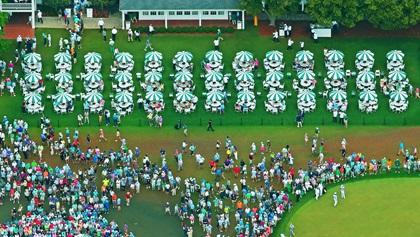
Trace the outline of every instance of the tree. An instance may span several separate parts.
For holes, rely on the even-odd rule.
[[[58,9],[64,6],[68,6],[73,2],[70,0],[42,0],[43,5],[48,6],[58,11]]]
[[[7,49],[11,42],[10,40],[5,40],[1,37],[4,35],[3,28],[8,22],[9,17],[9,13],[5,12],[0,12],[0,24],[1,28],[0,33],[0,52],[4,52]]]
[[[364,19],[364,6],[361,0],[307,0],[307,5],[305,10],[311,17],[315,21],[321,25],[331,25],[333,20],[334,20],[345,26],[350,27],[354,27],[356,23]]]
[[[402,29],[415,25],[419,22],[420,18],[420,7],[416,1],[417,0],[397,0],[393,1],[385,0],[366,0],[366,17],[368,21],[374,25],[374,27],[380,28],[385,30]]]
[[[270,26],[275,26],[276,19],[281,16],[288,13],[293,13],[297,12],[299,1],[287,0],[241,0],[238,5],[239,9],[246,10],[248,14],[255,15],[262,11],[267,15],[270,21]]]
[[[90,1],[92,5],[99,6],[103,12],[105,6],[106,7],[116,4],[116,0],[92,0]]]

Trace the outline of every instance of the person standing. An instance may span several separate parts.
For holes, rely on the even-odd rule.
[[[290,37],[288,40],[288,46],[287,50],[293,50],[292,46],[294,42],[293,41]]]
[[[295,228],[293,224],[294,223],[290,223],[289,228],[290,233],[290,237],[295,236],[294,228]]]
[[[317,127],[316,126],[314,138],[315,137],[317,140],[319,136],[319,128]]]
[[[154,28],[152,24],[150,24],[149,27],[149,31],[147,35],[150,36],[148,35],[152,35],[153,37],[154,33]]]
[[[215,131],[212,126],[212,119],[210,119],[207,126],[207,131],[213,130],[212,131],[214,132]]]
[[[43,18],[42,13],[39,9],[37,15],[38,19],[38,23],[39,21],[42,25],[43,23]]]
[[[404,144],[401,140],[399,144],[399,149],[397,155],[401,154],[399,153],[405,154]]]
[[[73,56],[72,54],[73,58],[73,63],[76,64],[77,62],[77,52],[75,49],[73,52]]]
[[[272,41],[278,44],[279,44],[279,33],[276,29],[273,33],[273,37]]]
[[[106,35],[107,37],[107,33],[105,27],[102,31],[102,35],[104,40],[105,43],[107,39]]]
[[[319,43],[318,38],[318,37],[317,33],[314,33],[313,35],[314,43],[317,44]]]
[[[120,141],[121,141],[121,138],[119,129],[117,129],[116,132],[116,137],[115,142]]]
[[[217,37],[214,41],[215,50],[219,51],[219,46],[220,42],[218,38]]]
[[[150,50],[153,50],[152,45],[149,38],[146,40],[146,48],[145,46],[144,51],[147,51],[147,48],[150,48]]]
[[[102,139],[106,141],[108,140],[105,138],[103,129],[100,129],[99,143]]]
[[[61,9],[59,9],[57,13],[58,15],[58,21],[59,23],[62,19],[62,15],[63,13]]]
[[[140,29],[139,31],[138,29],[134,31],[135,39],[133,39],[139,42],[141,41],[140,36]]]
[[[168,201],[165,205],[165,210],[164,214],[168,214],[171,215],[170,206]]]
[[[334,203],[334,207],[337,206],[338,202],[338,197],[336,192],[334,192],[333,197]]]
[[[302,119],[299,113],[298,115],[297,113],[296,118],[297,126],[298,128],[302,127]]]
[[[86,138],[87,143],[88,147],[90,147],[91,141],[90,134],[88,134]]]
[[[220,29],[218,29],[217,34],[218,40],[221,41],[219,40],[224,40],[222,36],[222,33]]]
[[[111,38],[109,44],[111,53],[114,53],[115,49],[114,44],[115,44],[113,40]]]
[[[99,22],[98,20],[98,25],[100,29],[99,30],[100,33],[104,32],[103,31],[104,22],[102,18],[100,18]]]
[[[17,42],[17,49],[21,49],[21,45],[23,40],[21,36],[22,35],[18,35],[16,40]]]
[[[128,42],[133,42],[133,31],[130,29],[129,28],[127,33],[128,35]]]
[[[119,31],[115,28],[117,27],[114,27],[111,32],[112,34],[112,40],[115,41],[116,40],[116,36],[118,32]]]
[[[300,43],[300,49],[303,50],[304,50],[304,42],[302,40]]]
[[[50,41],[52,41],[51,36],[51,34],[48,34],[47,39],[48,43],[48,47],[51,47],[52,42]]]
[[[345,196],[345,186],[343,184],[340,186],[341,198],[343,199],[347,198]]]
[[[19,59],[20,55],[19,56],[19,52],[17,48],[14,53],[15,61],[15,63],[17,63]]]
[[[43,32],[42,34],[44,46],[47,46],[47,35]]]
[[[188,131],[187,133],[188,128],[186,124],[184,124],[183,128],[184,132],[183,132],[185,136],[188,136]]]

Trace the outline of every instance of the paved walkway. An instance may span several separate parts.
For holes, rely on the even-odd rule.
[[[36,28],[65,28],[65,26],[64,21],[58,22],[57,17],[43,17],[43,19],[44,23],[42,24],[37,22],[36,24]],[[122,25],[121,12],[117,12],[117,13],[112,14],[107,18],[103,19],[105,23],[104,27],[108,29],[115,27],[120,28],[121,28]],[[84,17],[83,20],[85,29],[98,29],[98,22],[100,18],[90,18]],[[71,17],[70,22],[70,27],[74,24]]]

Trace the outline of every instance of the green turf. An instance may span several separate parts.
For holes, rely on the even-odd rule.
[[[163,114],[165,124],[174,124],[179,118],[191,125],[206,124],[209,118],[214,118],[215,124],[234,125],[294,125],[294,119],[297,112],[296,99],[296,92],[287,101],[287,111],[283,114],[273,115],[264,111],[264,102],[267,92],[262,89],[262,79],[257,79],[255,91],[262,91],[262,97],[257,99],[257,108],[255,112],[244,115],[233,112],[236,95],[232,80],[226,90],[233,93],[230,102],[226,107],[226,114],[222,115],[205,112],[204,107],[204,81],[199,77],[202,70],[198,68],[207,51],[213,49],[212,40],[216,36],[212,34],[184,35],[169,34],[150,37],[154,48],[163,53],[163,63],[165,67],[163,82],[166,88],[164,93],[167,106]],[[375,69],[386,71],[386,62],[385,54],[392,49],[400,49],[405,53],[406,73],[415,87],[419,85],[418,80],[420,73],[416,68],[420,56],[416,53],[419,43],[419,39],[406,39],[402,38],[388,39],[375,39],[343,38],[321,39],[320,44],[314,45],[309,38],[295,39],[295,42],[305,41],[306,48],[315,53],[315,73],[321,72],[325,76],[326,72],[323,62],[323,47],[341,49],[345,55],[346,67],[355,72],[354,63],[356,51],[363,49],[371,49],[375,54]],[[197,85],[195,94],[199,97],[198,110],[190,115],[177,114],[172,106],[172,101],[168,93],[173,92],[172,83],[169,74],[174,73],[171,62],[174,55],[180,50],[190,50],[194,56],[193,62],[195,66],[194,79]],[[291,69],[291,64],[298,48],[297,44],[294,51],[286,51],[286,42],[283,38],[280,45],[272,43],[269,37],[262,37],[258,35],[258,28],[250,26],[246,31],[238,31],[233,35],[225,35],[225,40],[221,42],[221,50],[224,54],[225,73],[232,73],[231,64],[236,52],[243,50],[247,50],[253,53],[261,62],[267,51],[277,49],[283,52],[286,65],[285,73],[291,71],[294,79],[295,74]],[[418,125],[420,121],[416,119],[417,109],[417,101],[411,99],[410,107],[406,113],[396,115],[389,110],[387,97],[379,93],[379,109],[376,113],[367,115],[357,110],[357,97],[349,99],[348,113],[349,117],[349,124],[368,125]],[[95,51],[104,55],[102,73],[105,79],[105,89],[103,93],[108,102],[105,106],[109,107],[109,96],[112,92],[111,87],[111,81],[108,77],[112,60],[112,55],[109,49],[108,43],[103,41],[97,30],[86,30],[82,42],[83,49],[78,50],[78,63],[74,65],[72,72],[74,76],[83,71],[83,57],[87,52]],[[41,53],[44,69],[42,74],[55,73],[53,55],[58,52],[58,41],[60,37],[68,37],[68,32],[63,29],[44,29],[36,31],[38,42],[37,52]],[[127,51],[133,54],[135,62],[135,68],[133,72],[143,72],[145,36],[142,37],[142,42],[127,43],[125,32],[121,32],[117,35],[116,46],[121,51]],[[318,125],[323,124],[332,124],[332,115],[326,109],[326,99],[318,98],[316,112],[306,115],[306,124]],[[20,105],[24,99],[19,95],[11,99],[7,93],[3,96],[1,104],[14,106],[4,106],[4,113],[18,112],[18,115],[29,121],[31,125],[36,124],[37,115],[22,115],[20,111]],[[53,119],[53,126],[71,126],[77,123],[75,114],[63,115],[56,115],[52,109],[52,102],[47,100],[44,94],[44,101],[46,108],[45,114]],[[138,126],[146,124],[146,114],[136,108],[133,114],[122,119],[122,125]],[[51,48],[42,46],[42,32],[51,33],[53,43]],[[1,52],[0,57],[7,60],[12,59],[15,41],[6,52]],[[55,82],[47,81],[46,94],[55,94]],[[82,81],[75,81],[74,93],[83,92]],[[355,87],[355,78],[348,80],[348,95]],[[82,112],[82,102],[77,100],[75,113]],[[315,91],[324,91],[321,77]],[[286,90],[292,90],[291,79],[286,79]],[[257,71],[261,73],[264,79],[265,72],[261,68]],[[136,93],[145,93],[137,86]],[[97,120],[96,116],[92,115],[92,120]]]
[[[417,212],[413,205],[418,196],[417,185],[419,180],[410,178],[400,178],[396,179],[387,179],[365,180],[346,184],[346,200],[339,199],[337,207],[333,207],[333,202],[332,195],[335,191],[340,197],[339,186],[332,188],[317,201],[313,199],[304,204],[299,210],[295,212],[287,224],[285,228],[292,222],[295,226],[295,230],[296,236],[312,236],[316,237],[327,236],[403,236],[416,236],[420,228],[420,221],[414,217]],[[403,197],[400,195],[404,193]]]

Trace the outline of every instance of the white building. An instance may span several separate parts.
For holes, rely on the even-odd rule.
[[[245,11],[237,8],[237,6],[240,0],[134,0],[120,0],[119,8],[122,13],[122,20],[123,24],[121,28],[125,29],[125,14],[131,15],[135,15],[139,21],[144,20],[161,20],[165,22],[165,26],[167,29],[169,20],[197,20],[197,25],[202,27],[202,22],[208,20],[224,20],[228,21],[233,14],[236,14],[232,17],[237,18],[237,23],[238,29],[245,29],[244,23]]]
[[[7,12],[11,14],[9,15],[13,15],[13,13],[27,13],[32,14],[32,28],[35,28],[36,14],[36,1],[34,0],[25,2],[22,0],[18,0],[17,2],[13,3],[4,3],[0,0],[0,11],[3,12]]]

